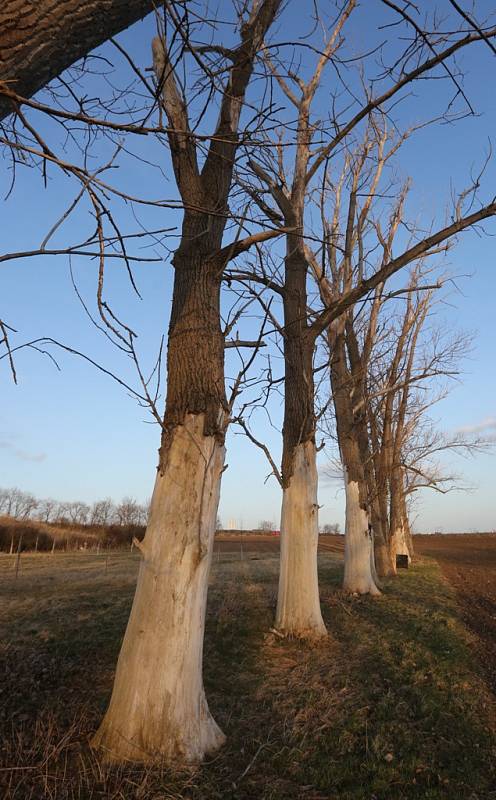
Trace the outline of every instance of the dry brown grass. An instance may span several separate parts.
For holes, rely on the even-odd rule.
[[[470,658],[470,641],[459,623],[452,594],[433,566],[420,566],[387,587],[387,595],[377,601],[346,597],[337,590],[341,567],[337,554],[321,554],[322,603],[331,636],[324,644],[313,648],[269,634],[274,611],[278,564],[276,555],[232,552],[214,556],[205,647],[205,680],[210,706],[229,739],[225,749],[199,769],[181,770],[136,767],[102,768],[87,745],[108,700],[116,657],[130,606],[139,556],[114,552],[107,563],[104,555],[73,554],[24,556],[18,580],[13,577],[12,558],[0,556],[1,585],[0,712],[2,756],[0,782],[5,800],[120,798],[203,800],[218,798],[277,800],[400,800],[405,797],[426,800],[487,800],[495,796],[493,770],[495,740],[488,711],[492,701]]]

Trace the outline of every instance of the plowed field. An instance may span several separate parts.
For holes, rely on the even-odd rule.
[[[456,590],[465,623],[473,633],[477,634],[480,659],[492,688],[496,693],[496,534],[445,534],[441,535],[420,535],[415,537],[415,549],[418,554],[436,558],[445,576]]]

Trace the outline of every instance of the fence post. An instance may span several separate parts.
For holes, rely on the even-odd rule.
[[[15,571],[15,578],[17,581],[20,566],[21,550],[23,535],[23,533],[21,533],[18,544],[16,560]]]

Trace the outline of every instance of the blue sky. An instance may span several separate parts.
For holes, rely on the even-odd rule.
[[[18,486],[39,496],[92,501],[109,495],[116,500],[128,494],[141,500],[151,495],[160,433],[145,411],[119,386],[78,358],[53,351],[61,368],[59,372],[45,355],[23,350],[16,357],[19,385],[13,385],[5,360],[0,363],[0,486]],[[494,367],[494,299],[496,295],[496,272],[494,268],[494,222],[484,226],[490,236],[468,231],[449,255],[449,271],[457,277],[458,291],[452,292],[440,315],[448,327],[476,330],[475,348],[464,365],[464,375],[434,413],[441,428],[447,431],[484,425],[489,433],[496,431],[496,377]],[[496,62],[487,48],[479,46],[460,61],[468,71],[465,87],[479,115],[452,124],[432,126],[414,136],[402,151],[399,174],[414,177],[408,210],[411,219],[444,221],[452,189],[461,189],[469,182],[470,171],[482,164],[496,121],[494,84]],[[84,352],[132,382],[131,367],[90,324],[72,288],[67,257],[43,257],[0,263],[0,313],[18,332],[18,342],[48,335]],[[139,300],[131,293],[121,264],[113,264],[107,270],[108,292],[116,310],[139,333],[138,344],[145,366],[152,368],[162,334],[167,331],[173,270],[163,251],[145,250],[139,253],[162,260],[138,265],[135,274],[143,299]],[[47,189],[36,171],[18,166],[15,187],[7,201],[2,200],[1,253],[35,248],[78,190],[73,181],[50,169]],[[416,506],[417,530],[467,530],[496,528],[494,497],[495,458],[490,454],[466,460],[451,455],[449,467],[463,474],[465,481],[476,487],[473,492],[442,496],[424,491]],[[225,525],[231,520],[245,527],[256,526],[261,519],[279,520],[280,490],[274,479],[263,482],[270,469],[262,454],[233,430],[228,434],[228,467],[223,479],[220,515]],[[146,143],[131,141],[129,147],[162,167],[164,173],[127,155],[121,158],[118,184],[137,194],[170,199],[176,197],[166,150],[147,138]],[[435,114],[442,88],[421,86],[406,101],[398,116],[406,126]],[[374,1],[359,11],[348,32],[350,52],[358,52],[369,39],[371,26],[383,12]],[[118,37],[142,66],[149,66],[148,44],[154,28],[148,19]],[[343,495],[337,483],[322,479],[320,491],[321,522],[343,522]],[[96,264],[76,257],[71,261],[79,289],[92,308],[96,283]],[[54,238],[59,244],[84,238],[92,223],[84,203]],[[149,228],[178,226],[181,217],[174,211],[140,209],[140,221]],[[280,455],[280,434],[258,416],[257,434],[268,443],[277,461]],[[300,26],[295,2],[290,3],[276,33],[289,38]],[[125,70],[109,44],[98,51],[117,62],[112,81],[118,84]],[[487,200],[496,178],[493,158],[483,181],[482,196]],[[129,208],[121,203],[116,210],[122,225],[138,228]],[[6,160],[0,174],[0,194],[3,199],[12,179]],[[61,142],[58,126],[40,123],[51,142]],[[281,401],[274,397],[270,408],[274,425],[280,424]],[[87,93],[98,94],[109,90],[94,76]],[[96,152],[101,161],[110,150],[109,143],[100,143]],[[325,106],[325,86],[318,101]],[[480,16],[490,4],[480,3]]]

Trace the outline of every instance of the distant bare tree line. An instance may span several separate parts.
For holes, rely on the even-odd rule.
[[[38,499],[31,493],[14,488],[0,488],[0,515],[5,515],[20,520],[36,520],[47,523],[60,523],[80,525],[105,526],[111,525],[132,526],[143,526],[147,524],[149,509],[149,501],[141,504],[131,497],[125,497],[117,504],[110,498],[98,500],[90,504],[80,501],[65,502],[56,500],[52,498]]]

